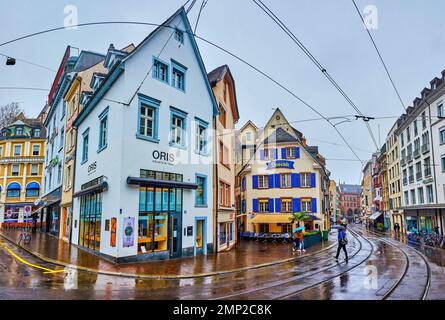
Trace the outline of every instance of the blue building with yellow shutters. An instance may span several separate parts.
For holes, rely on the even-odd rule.
[[[276,110],[264,128],[260,130],[250,121],[243,126],[239,132],[237,139],[240,145],[237,152],[239,187],[238,200],[240,204],[240,211],[238,215],[238,224],[241,231],[248,231],[260,233],[291,233],[294,227],[289,220],[294,212],[305,212],[310,218],[305,224],[307,230],[325,230],[329,228],[329,172],[325,167],[325,160],[318,152],[318,147],[308,146],[302,133],[291,126],[282,113],[280,109]]]

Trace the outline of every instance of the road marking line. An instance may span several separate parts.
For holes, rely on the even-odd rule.
[[[31,263],[25,260],[19,256],[15,253],[2,242],[0,240],[0,245],[4,247],[11,255],[19,261],[26,265],[39,269],[46,271],[46,272],[43,273],[51,273],[64,272],[64,270],[55,270],[51,269]]]

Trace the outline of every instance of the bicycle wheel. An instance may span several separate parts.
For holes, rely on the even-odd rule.
[[[26,233],[25,238],[24,240],[25,244],[29,244],[31,240],[31,237],[28,233],[27,235]]]

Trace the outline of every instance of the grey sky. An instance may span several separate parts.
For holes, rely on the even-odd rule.
[[[279,16],[339,83],[366,116],[399,116],[403,110],[395,94],[354,8],[351,0],[297,0],[263,1]],[[234,52],[277,79],[326,116],[351,115],[356,113],[310,61],[270,19],[250,0],[208,0],[199,23],[197,34]],[[443,14],[445,7],[443,0],[355,0],[361,9],[370,4],[378,8],[378,29],[372,32],[406,104],[410,104],[425,86],[445,68],[443,57],[445,47]],[[22,1],[2,0],[0,11],[0,43],[25,34],[63,25],[65,5],[73,4],[78,7],[79,23],[98,21],[127,20],[160,23],[186,1],[166,1],[146,0],[126,2],[112,0],[76,1]],[[263,127],[275,108],[280,106],[289,121],[317,118],[316,114],[280,88],[251,69],[224,53],[198,40],[207,71],[225,63],[229,65],[235,78],[242,126],[249,118],[258,126]],[[132,42],[137,45],[154,27],[112,25],[87,27],[50,33],[0,47],[0,52],[56,69],[67,45],[105,53],[110,42],[121,48]],[[323,120],[293,124],[308,138],[309,145],[318,145],[321,153],[328,159],[355,159],[345,146],[334,145],[343,143],[333,129]],[[54,77],[52,72],[19,62],[13,67],[5,66],[4,59],[0,56],[0,87],[11,86],[49,88]],[[28,116],[36,116],[45,103],[47,92],[16,90],[0,90],[0,104],[18,100]],[[368,159],[375,148],[363,122],[355,121],[338,126],[362,159]],[[359,184],[361,163],[327,160],[333,179]],[[395,119],[372,121],[371,126],[378,140],[378,123],[382,144]],[[195,23],[201,0],[197,1],[189,16],[191,23]]]

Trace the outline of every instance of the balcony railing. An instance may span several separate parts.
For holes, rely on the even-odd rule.
[[[414,158],[416,158],[420,157],[420,148],[416,149],[414,151]]]
[[[430,149],[430,148],[429,144],[426,144],[422,145],[421,149],[423,154],[424,153],[425,153],[429,151]]]
[[[427,177],[431,176],[431,168],[427,168],[424,170],[424,174],[426,178]]]

